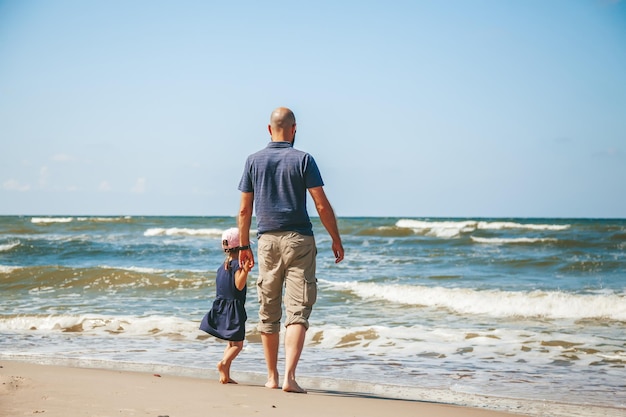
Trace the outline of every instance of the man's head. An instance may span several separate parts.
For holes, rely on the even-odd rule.
[[[273,141],[280,141],[295,142],[296,126],[296,121],[294,113],[290,109],[283,107],[279,107],[273,111],[270,117],[270,121],[268,128]]]

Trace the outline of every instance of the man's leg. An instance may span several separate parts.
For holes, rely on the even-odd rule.
[[[268,377],[265,387],[274,389],[278,387],[279,375],[277,365],[278,360],[279,338],[279,333],[262,333],[261,335],[267,369]]]
[[[259,277],[257,281],[257,291],[260,303],[259,314],[259,323],[257,327],[261,334],[268,376],[265,386],[269,388],[279,388],[279,375],[277,367],[280,338],[280,325],[282,314],[283,263],[282,262],[282,255],[279,249],[278,241],[280,237],[272,233],[262,235],[259,239],[258,253]]]
[[[306,334],[309,324],[309,318],[317,297],[317,280],[315,274],[315,257],[317,252],[314,237],[294,233],[287,240],[283,253],[287,264],[285,279],[286,285],[285,302],[287,317],[286,321],[285,348],[285,372],[282,389],[288,392],[306,393],[307,392],[296,383],[296,369],[303,350]]]
[[[305,393],[307,392],[296,383],[296,369],[303,349],[306,332],[306,327],[301,324],[292,324],[287,327],[285,338],[285,376],[282,388],[283,391],[301,393]]]

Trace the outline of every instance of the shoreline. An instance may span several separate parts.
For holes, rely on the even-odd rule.
[[[451,392],[447,390],[419,389],[403,386],[372,384],[356,381],[299,377],[299,382],[309,391],[307,395],[287,393],[264,388],[264,375],[245,372],[232,372],[239,385],[223,385],[218,382],[218,372],[214,369],[187,368],[169,365],[71,359],[7,359],[0,357],[0,417],[40,413],[50,416],[79,416],[87,409],[94,415],[152,415],[156,417],[179,415],[190,416],[204,416],[211,410],[227,414],[248,415],[269,412],[278,417],[292,415],[296,409],[301,417],[312,417],[322,415],[357,415],[361,417],[384,415],[392,405],[396,417],[427,415],[437,417],[504,417],[521,416],[562,417],[569,416],[599,417],[626,416],[626,409],[486,396]]]

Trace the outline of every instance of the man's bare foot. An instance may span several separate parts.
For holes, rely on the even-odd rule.
[[[275,389],[278,388],[278,370],[275,370],[277,371],[267,373],[267,381],[265,384],[265,388]]]
[[[223,384],[233,383],[235,384],[238,382],[236,382],[230,378],[229,371],[229,366],[228,366],[221,361],[217,363],[217,369],[220,375],[219,382]]]
[[[269,388],[274,389],[278,388],[278,381],[277,383],[274,379],[268,378],[267,382],[265,384],[265,388]]]
[[[299,386],[295,380],[285,380],[283,385],[282,390],[286,392],[299,393],[305,394],[308,392],[307,391]]]

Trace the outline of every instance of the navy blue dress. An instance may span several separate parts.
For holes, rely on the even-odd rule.
[[[238,290],[235,285],[235,273],[239,268],[238,260],[232,260],[230,263],[230,269],[226,270],[223,264],[217,271],[216,284],[216,296],[211,309],[203,318],[200,325],[200,329],[220,339],[231,341],[243,341],[245,338],[245,323],[247,319],[247,314],[245,308],[247,285],[241,290]]]

